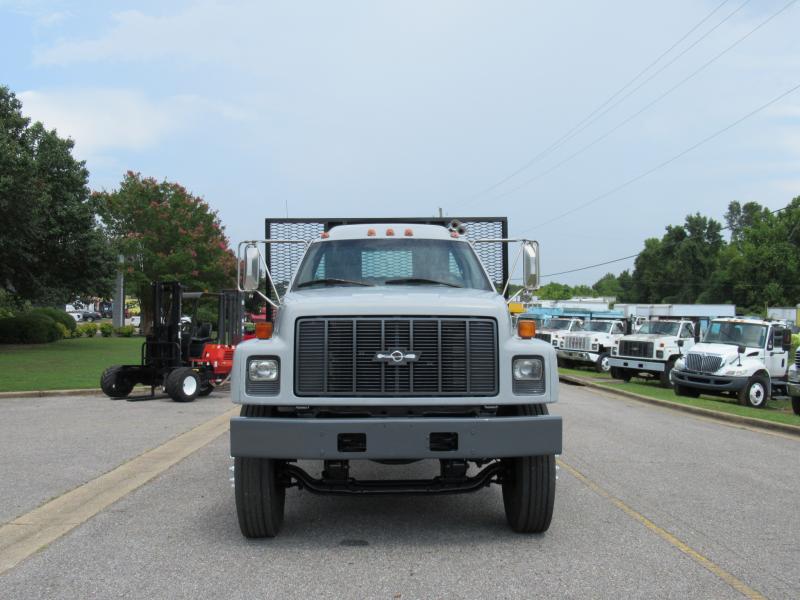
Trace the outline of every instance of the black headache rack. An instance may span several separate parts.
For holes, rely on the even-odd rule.
[[[464,224],[466,231],[464,235],[468,240],[487,239],[508,239],[508,225],[506,217],[375,217],[367,218],[265,218],[265,239],[298,240],[312,241],[319,238],[322,233],[340,225],[367,224],[395,224],[400,223],[437,225],[448,227],[456,220]],[[292,276],[304,254],[305,248],[300,244],[267,244],[265,258],[276,287],[281,295],[285,293]],[[508,278],[509,267],[508,244],[500,242],[475,244],[475,249],[496,288],[502,290]],[[271,299],[276,302],[275,291],[268,289]]]

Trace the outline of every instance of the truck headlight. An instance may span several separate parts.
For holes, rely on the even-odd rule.
[[[539,358],[516,358],[513,362],[513,376],[515,380],[521,381],[528,380],[526,381],[541,380],[543,375],[543,361]]]
[[[663,359],[664,355],[664,352],[661,350],[657,350],[656,353],[656,358],[661,359]]]
[[[612,350],[612,355],[616,355],[618,354],[618,350],[617,347],[613,347]]]
[[[591,346],[592,350],[597,350],[598,348],[598,344],[596,343],[592,343]]]
[[[250,361],[248,365],[248,376],[251,381],[273,381],[277,380],[279,373],[278,361],[273,359],[256,359]]]

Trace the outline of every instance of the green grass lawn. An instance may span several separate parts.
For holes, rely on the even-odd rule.
[[[613,379],[606,382],[595,382],[609,389],[618,389],[666,401],[727,413],[776,422],[800,426],[800,416],[793,414],[790,401],[771,399],[763,410],[739,405],[733,398],[710,396],[702,396],[696,399],[676,396],[673,390],[660,387],[657,383],[639,379],[627,383]],[[571,369],[559,369],[559,373],[593,378],[599,374],[589,371],[578,371]]]
[[[559,367],[559,373],[562,374],[595,379],[603,379],[610,380],[611,378],[609,373],[600,373],[596,371],[591,366],[584,369],[580,369]]]
[[[105,338],[104,337],[67,339],[48,344],[26,345],[0,345],[0,391],[37,391],[41,390],[98,388],[100,376],[106,367],[117,364],[138,364],[140,360],[140,351],[143,341],[141,337],[121,338],[113,337]]]

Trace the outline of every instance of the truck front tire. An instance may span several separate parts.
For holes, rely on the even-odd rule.
[[[275,537],[283,526],[285,503],[285,487],[281,479],[281,468],[284,462],[272,459],[236,457],[234,463],[235,498],[238,520],[241,532],[246,538],[268,538]],[[240,415],[247,417],[265,417],[270,415],[269,407],[250,405],[243,405]]]
[[[793,411],[796,415],[800,416],[800,397],[796,396],[791,397]]]
[[[660,387],[664,388],[668,388],[672,387],[672,383],[670,378],[671,372],[673,368],[675,363],[675,359],[669,359],[665,365],[664,371],[659,373],[659,383]]]
[[[552,517],[556,484],[556,467],[554,454],[503,459],[506,466],[502,486],[503,500],[507,521],[512,530],[519,533],[543,533],[549,528]],[[543,404],[520,406],[519,415],[548,415],[547,406]]]
[[[769,380],[766,376],[757,374],[751,377],[743,388],[739,392],[738,396],[740,404],[756,408],[763,408],[766,406],[770,396],[770,385]]]
[[[694,388],[690,388],[676,383],[674,386],[674,391],[676,396],[683,397],[698,398],[700,395],[700,391]]]
[[[609,372],[611,368],[609,362],[609,356],[607,352],[605,352],[600,354],[600,355],[595,363],[595,370],[600,373],[605,373]]]

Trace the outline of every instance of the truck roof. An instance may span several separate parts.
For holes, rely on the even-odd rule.
[[[371,237],[383,239],[388,238],[404,238],[409,237],[427,239],[449,240],[453,239],[466,240],[462,236],[452,237],[450,231],[445,227],[437,225],[405,223],[399,222],[398,223],[376,224],[362,224],[342,225],[331,228],[327,240],[365,239]]]

